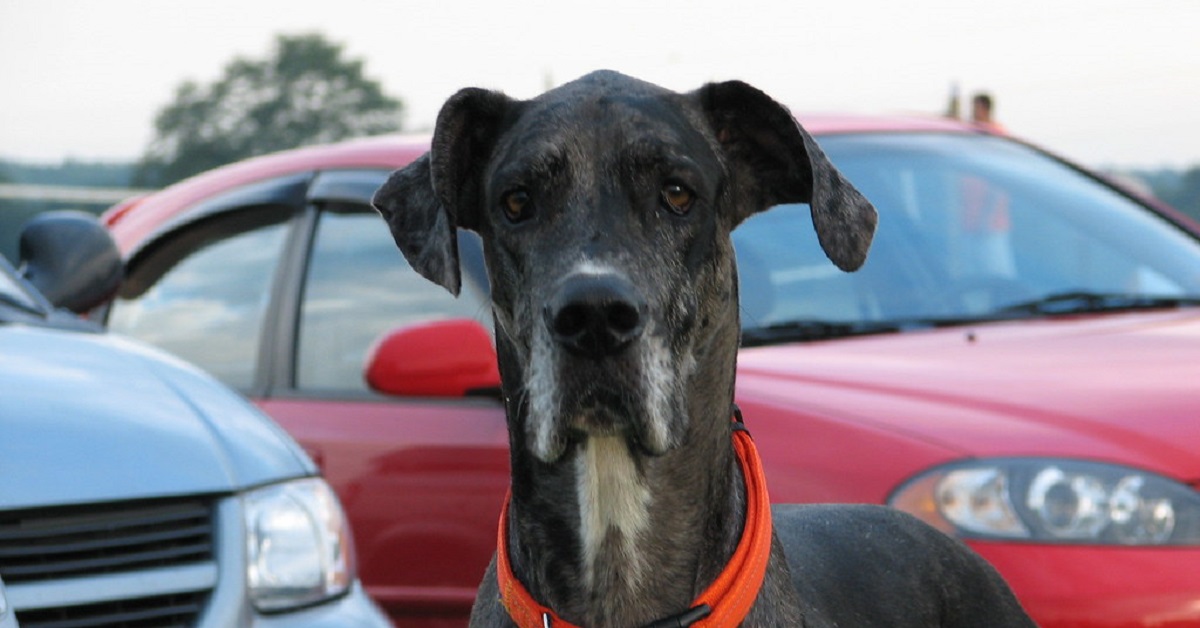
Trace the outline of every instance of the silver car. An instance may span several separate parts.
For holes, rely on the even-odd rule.
[[[83,311],[110,295],[119,281],[120,262],[110,238],[94,220],[81,215],[55,215],[36,220],[23,234],[21,273],[0,257],[0,503],[0,628],[125,626],[272,627],[388,626],[387,621],[364,593],[357,578],[351,532],[336,497],[301,448],[273,422],[232,391],[194,367],[157,350],[104,331],[61,307]]]

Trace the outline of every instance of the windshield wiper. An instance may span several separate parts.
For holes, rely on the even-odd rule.
[[[871,322],[848,322],[811,319],[807,320],[790,321],[759,327],[744,329],[742,333],[742,346],[757,346],[787,342],[813,341],[861,335],[896,332],[911,328],[902,322],[885,321]]]
[[[1047,316],[1200,306],[1200,296],[1159,296],[1093,293],[1082,291],[1073,291],[1053,294],[1034,300],[1018,302],[998,309],[990,313],[969,316],[914,318],[879,321],[833,321],[817,319],[790,321],[744,329],[742,333],[742,346],[747,347],[793,342],[814,341],[864,335],[903,332],[1001,321],[1030,316]]]
[[[1068,291],[1049,295],[1041,298],[1016,303],[997,309],[996,314],[1004,315],[1010,314],[1052,315],[1098,313],[1127,310],[1158,309],[1200,305],[1200,296],[1152,296],[1148,295],[1095,293],[1083,291]]]

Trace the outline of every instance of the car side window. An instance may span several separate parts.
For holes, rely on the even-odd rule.
[[[165,349],[211,373],[226,384],[244,390],[253,387],[273,280],[284,248],[291,210],[281,206],[239,210],[186,227],[177,235],[166,238],[135,261],[108,315],[108,328]]]
[[[478,289],[466,281],[457,299],[440,287],[424,279],[409,266],[396,246],[385,223],[373,208],[355,203],[329,203],[320,211],[307,270],[300,316],[296,364],[296,385],[299,389],[349,391],[367,391],[363,376],[367,353],[375,340],[394,328],[419,322],[451,318],[473,318],[487,322],[488,313]]]

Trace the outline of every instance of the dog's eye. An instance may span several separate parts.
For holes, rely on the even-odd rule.
[[[519,222],[524,220],[531,215],[532,203],[529,195],[527,191],[521,189],[517,189],[509,192],[504,195],[502,202],[502,208],[507,219],[513,222]]]
[[[661,190],[661,198],[665,208],[677,214],[686,214],[690,209],[694,201],[694,196],[691,190],[677,183],[666,183]]]

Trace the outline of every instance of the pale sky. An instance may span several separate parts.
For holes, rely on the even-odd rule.
[[[978,89],[994,93],[999,120],[1015,134],[1090,166],[1179,167],[1200,164],[1200,0],[995,0],[991,1],[803,0],[605,0],[597,2],[517,0],[474,3],[451,0],[0,0],[0,157],[49,162],[69,157],[90,160],[136,160],[152,137],[154,117],[185,79],[211,83],[234,56],[265,58],[277,33],[319,32],[365,62],[366,73],[408,104],[407,129],[429,129],[443,100],[463,86],[490,87],[524,98],[598,68],[618,70],[674,89],[690,90],[710,80],[745,79],[799,112],[940,113],[955,81],[966,99]]]

